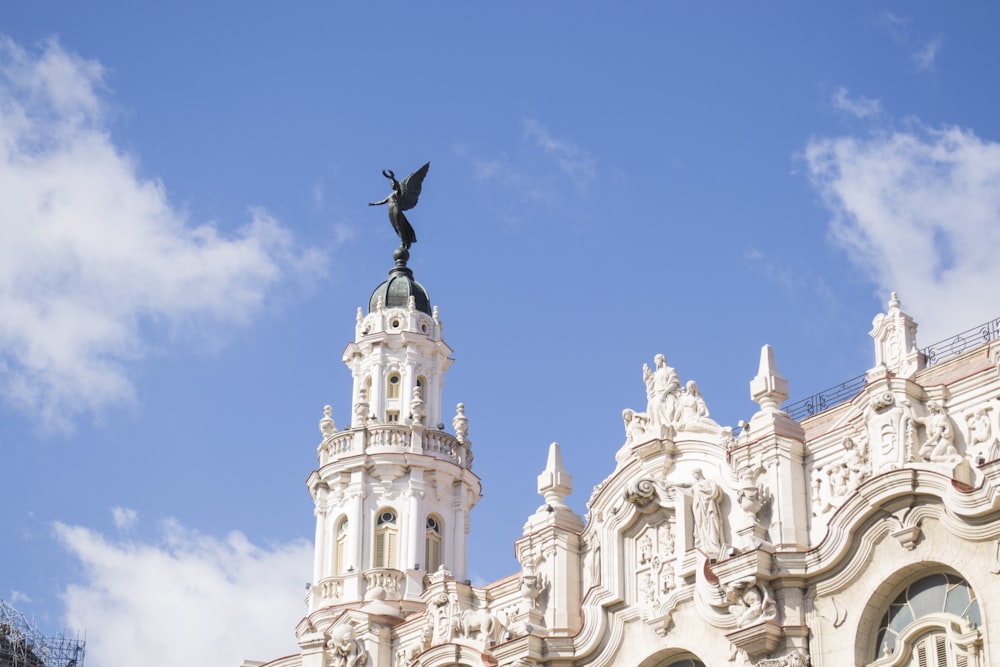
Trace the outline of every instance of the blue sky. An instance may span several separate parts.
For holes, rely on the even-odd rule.
[[[472,518],[470,570],[480,583],[515,572],[512,542],[540,501],[534,488],[550,442],[559,441],[576,487],[568,502],[581,514],[592,487],[610,473],[624,436],[620,410],[645,406],[641,367],[663,352],[684,381],[697,380],[714,419],[732,425],[754,413],[748,387],[763,344],[770,343],[795,400],[859,374],[874,364],[868,330],[893,289],[919,323],[918,342],[926,345],[1000,315],[1000,118],[997,88],[999,11],[992,3],[564,3],[439,3],[420,11],[385,3],[5,3],[0,9],[0,441],[5,483],[0,592],[44,628],[87,632],[89,667],[123,664],[232,664],[291,652],[311,563],[312,505],[303,482],[314,464],[324,403],[340,425],[348,421],[351,379],[340,355],[353,334],[355,313],[386,275],[396,240],[383,211],[365,205],[386,195],[383,167],[403,174],[431,161],[420,204],[410,216],[419,237],[409,263],[439,309],[456,360],[446,378],[445,406],[464,401],[484,495]]]

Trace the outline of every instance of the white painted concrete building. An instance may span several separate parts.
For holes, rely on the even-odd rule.
[[[584,518],[564,504],[573,484],[554,443],[537,484],[543,500],[514,544],[521,570],[481,589],[466,583],[469,513],[481,495],[480,481],[472,472],[472,444],[461,404],[445,431],[441,393],[450,358],[438,314],[402,259],[371,297],[367,314],[358,311],[354,338],[343,354],[354,380],[351,427],[338,431],[328,409],[320,424],[319,466],[307,480],[317,510],[315,563],[305,616],[296,628],[301,653],[257,665],[270,667],[537,666],[651,667],[850,666],[983,667],[1000,664],[1000,350],[996,321],[984,326],[977,341],[943,353],[916,348],[916,326],[893,294],[886,312],[873,320],[874,367],[833,396],[782,409],[789,393],[770,346],[764,346],[749,392],[760,409],[743,428],[723,427],[712,420],[694,382],[682,380],[660,354],[645,371],[647,406],[624,410],[625,429],[613,472],[593,490]]]

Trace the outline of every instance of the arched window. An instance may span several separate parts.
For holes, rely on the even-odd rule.
[[[970,653],[974,655],[981,640],[977,629],[982,623],[979,605],[974,592],[965,580],[955,575],[938,573],[920,579],[908,585],[890,604],[882,618],[876,640],[873,666],[914,667],[964,667],[975,663],[969,661]]]
[[[342,574],[346,572],[348,567],[347,560],[347,540],[349,523],[347,517],[343,517],[337,524],[334,560],[334,574]]]
[[[386,398],[391,399],[397,399],[400,397],[401,387],[401,378],[399,372],[391,372],[387,379]]]
[[[398,565],[398,541],[397,514],[391,509],[380,510],[376,518],[373,566],[377,568],[389,568],[396,569]]]
[[[440,520],[436,515],[429,515],[426,522],[425,545],[425,569],[429,572],[434,572],[442,565],[442,528]]]

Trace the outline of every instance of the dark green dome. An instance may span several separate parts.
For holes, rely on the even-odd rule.
[[[394,255],[396,259],[396,265],[389,273],[389,277],[374,290],[370,298],[368,312],[374,312],[377,308],[378,301],[381,296],[385,308],[397,308],[408,309],[409,297],[413,295],[416,310],[432,316],[432,310],[428,294],[422,285],[413,279],[413,272],[405,265],[409,254],[404,249],[405,256],[401,256],[399,248]]]

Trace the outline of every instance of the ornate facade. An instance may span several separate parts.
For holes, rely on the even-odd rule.
[[[247,661],[244,667],[409,667],[468,666],[720,667],[869,666],[982,667],[1000,664],[1000,351],[995,321],[985,328],[981,341],[944,360],[917,349],[915,324],[894,296],[872,325],[875,365],[839,403],[797,419],[781,408],[789,393],[770,346],[764,346],[749,392],[760,409],[736,429],[715,423],[694,381],[682,379],[661,354],[642,370],[647,404],[623,411],[624,431],[613,472],[593,490],[583,518],[564,503],[573,485],[555,443],[537,483],[541,502],[515,543],[520,571],[479,589],[466,580],[466,539],[470,512],[480,495],[463,406],[459,404],[449,433],[442,422],[441,390],[450,359],[438,312],[399,256],[397,265],[357,317],[355,335],[343,357],[353,376],[351,427],[338,431],[328,406],[320,423],[319,466],[307,480],[316,508],[315,564],[305,616],[295,629],[301,652],[266,663]]]

